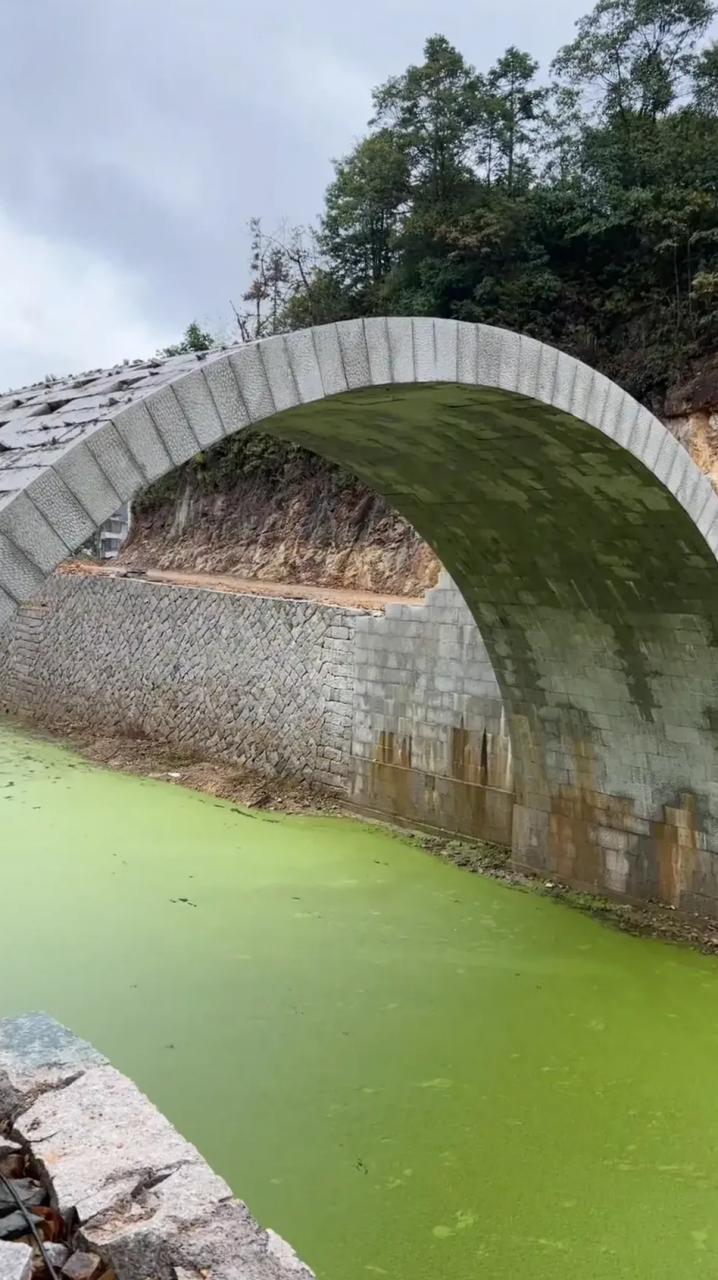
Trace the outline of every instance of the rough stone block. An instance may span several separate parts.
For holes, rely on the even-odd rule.
[[[502,352],[504,336],[504,331],[482,325],[475,327],[477,346],[477,360],[473,380],[477,385],[487,387],[500,387]],[[518,371],[518,343],[515,351]]]
[[[344,375],[349,389],[365,388],[371,385],[371,378],[367,346],[363,323],[361,320],[353,320],[337,326],[337,331]]]
[[[14,544],[32,561],[37,565],[43,575],[52,571],[58,563],[67,557],[71,549],[57,534],[26,493],[20,493],[14,501],[11,509],[0,510],[0,532],[10,533]]]
[[[123,500],[115,489],[91,452],[87,443],[81,443],[66,451],[62,458],[55,464],[54,469],[70,490],[97,527],[119,509]]]
[[[682,447],[669,433],[664,430],[663,435],[663,442],[655,462],[653,470],[660,482],[668,487],[668,480],[676,464],[691,467],[691,463],[688,455]]]
[[[160,387],[146,402],[151,417],[174,468],[187,461],[200,450],[200,445],[193,433],[172,385]]]
[[[316,327],[313,331],[314,343],[317,355],[325,395],[330,396],[346,392],[348,388],[347,378],[344,369],[339,339],[338,328],[335,323]]]
[[[6,535],[0,532],[0,588],[15,601],[22,602],[31,599],[41,588],[44,582],[45,574],[21,550],[10,541]]]
[[[534,339],[521,334],[519,348],[519,362],[517,384],[517,389],[521,394],[532,398],[536,397],[537,392],[539,371],[541,362],[542,344]]]
[[[557,349],[542,343],[535,393],[535,398],[546,403],[552,403],[557,376],[559,353]]]
[[[322,399],[324,392],[320,369],[312,331],[298,331],[286,335],[285,344],[291,370],[301,402],[307,403]]]
[[[27,1244],[11,1242],[0,1240],[0,1280],[31,1280],[33,1265],[33,1255],[32,1250]]]
[[[124,503],[132,498],[144,484],[144,477],[113,424],[107,423],[87,438],[87,446],[103,473],[109,480],[113,491]]]
[[[204,448],[210,447],[225,435],[225,426],[214,400],[206,374],[207,370],[202,365],[172,384],[180,406],[199,445]]]
[[[390,348],[386,317],[379,318],[369,317],[364,320],[364,327],[369,365],[369,371],[372,385],[376,386],[387,385],[392,382],[392,374]]]
[[[458,336],[457,327],[454,322],[438,318],[433,321],[435,349],[436,371],[436,380],[454,384],[458,382]]]
[[[68,1247],[64,1244],[58,1243],[45,1243],[45,1252],[55,1269],[60,1271],[69,1257],[70,1251]]]
[[[44,1013],[34,1013],[19,1017],[0,1020],[0,1124],[4,1124],[29,1107],[34,1100],[45,1092],[61,1088],[81,1075],[87,1070],[106,1063],[106,1059],[90,1045],[79,1039]]]
[[[258,344],[251,343],[230,354],[230,360],[250,422],[259,422],[271,416],[276,411],[265,367]]]
[[[565,412],[572,413],[574,389],[579,370],[579,363],[559,351],[557,362],[552,398],[552,404]]]
[[[438,381],[435,323],[431,317],[417,318],[410,321],[412,337],[413,363],[414,375],[412,381],[419,382],[434,382]]]
[[[301,400],[293,372],[284,336],[276,338],[260,341],[257,346],[267,376],[275,411],[280,412],[296,406]]]
[[[498,385],[506,390],[522,393],[523,389],[519,383],[520,371],[521,339],[519,335],[505,331],[501,333],[499,361]]]
[[[117,414],[113,420],[115,428],[146,479],[151,482],[166,474],[174,466],[171,457],[145,403],[141,402],[130,406]]]
[[[67,1280],[98,1280],[101,1274],[105,1269],[99,1255],[76,1250],[69,1258],[62,1267],[62,1276]]]
[[[641,460],[650,470],[654,469],[660,452],[668,434],[659,422],[655,421],[651,425],[646,436],[646,442],[643,447]]]
[[[642,460],[652,430],[656,423],[655,417],[643,405],[639,407],[630,436],[625,447],[634,456]]]
[[[477,326],[464,322],[457,322],[457,370],[459,383],[470,386],[482,385],[478,376],[478,354],[479,332]]]
[[[108,1065],[91,1066],[64,1088],[43,1093],[14,1123],[19,1138],[32,1143],[33,1152],[52,1180],[60,1212],[64,1214],[74,1208],[81,1223],[105,1213],[161,1171],[201,1161],[200,1154],[175,1131],[168,1120],[157,1111],[132,1082]]]
[[[63,542],[74,551],[94,532],[96,525],[92,517],[83,507],[59,475],[52,468],[48,469],[28,486],[27,495]]]

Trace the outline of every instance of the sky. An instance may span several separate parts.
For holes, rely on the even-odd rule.
[[[532,53],[545,69],[559,46],[572,38],[576,18],[592,6],[589,0],[368,0],[348,4],[331,0],[46,0],[2,0],[0,7],[0,110],[4,125],[0,135],[0,389],[148,355],[179,337],[193,318],[215,332],[231,319],[230,299],[239,303],[248,281],[249,218],[260,216],[267,231],[316,221],[332,174],[331,158],[344,155],[367,129],[373,87],[420,59],[424,40],[441,32],[476,66],[486,70],[511,43]]]

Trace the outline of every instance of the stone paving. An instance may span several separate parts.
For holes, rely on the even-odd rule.
[[[393,503],[437,552],[479,625],[506,707],[516,772],[513,844],[516,861],[555,872],[572,883],[667,901],[686,909],[718,913],[718,502],[710,483],[671,434],[645,409],[598,373],[549,347],[505,331],[443,320],[394,318],[344,322],[199,356],[136,364],[7,396],[0,404],[0,622],[37,593],[46,575],[137,490],[228,434],[253,423],[342,463]]]

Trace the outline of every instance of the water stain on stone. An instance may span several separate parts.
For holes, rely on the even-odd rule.
[[[421,767],[414,758],[414,744],[411,736],[401,737],[392,730],[381,730],[368,765],[368,775],[357,796],[358,800],[396,818],[426,823],[508,846],[510,842],[513,799],[511,791],[496,785],[491,779],[492,767],[491,736],[485,732],[481,735],[468,731],[463,720],[451,730],[448,767],[445,773]],[[503,779],[506,772],[505,751],[497,754],[497,768]]]

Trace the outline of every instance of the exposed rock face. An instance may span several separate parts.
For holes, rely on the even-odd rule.
[[[665,411],[666,424],[703,472],[710,477],[714,487],[718,487],[718,357],[692,381],[669,394],[666,400]]]
[[[312,1275],[287,1243],[258,1225],[242,1202],[234,1199],[230,1188],[134,1085],[91,1048],[43,1014],[0,1022],[0,1080],[6,1083],[0,1098],[0,1129],[9,1127],[43,1172],[51,1188],[53,1202],[64,1218],[77,1223],[72,1246],[98,1258],[122,1280],[146,1276],[161,1280],[210,1274],[214,1280],[312,1280]],[[18,1256],[7,1280],[28,1280],[22,1269],[26,1260]],[[6,1279],[0,1253],[0,1278]]]
[[[412,527],[383,500],[334,466],[301,451],[276,470],[268,465],[248,472],[215,469],[210,488],[191,466],[185,469],[180,483],[165,494],[159,487],[135,507],[131,534],[119,559],[134,566],[225,573],[274,582],[305,583],[411,596],[420,594],[437,582],[440,566],[437,557]]]

